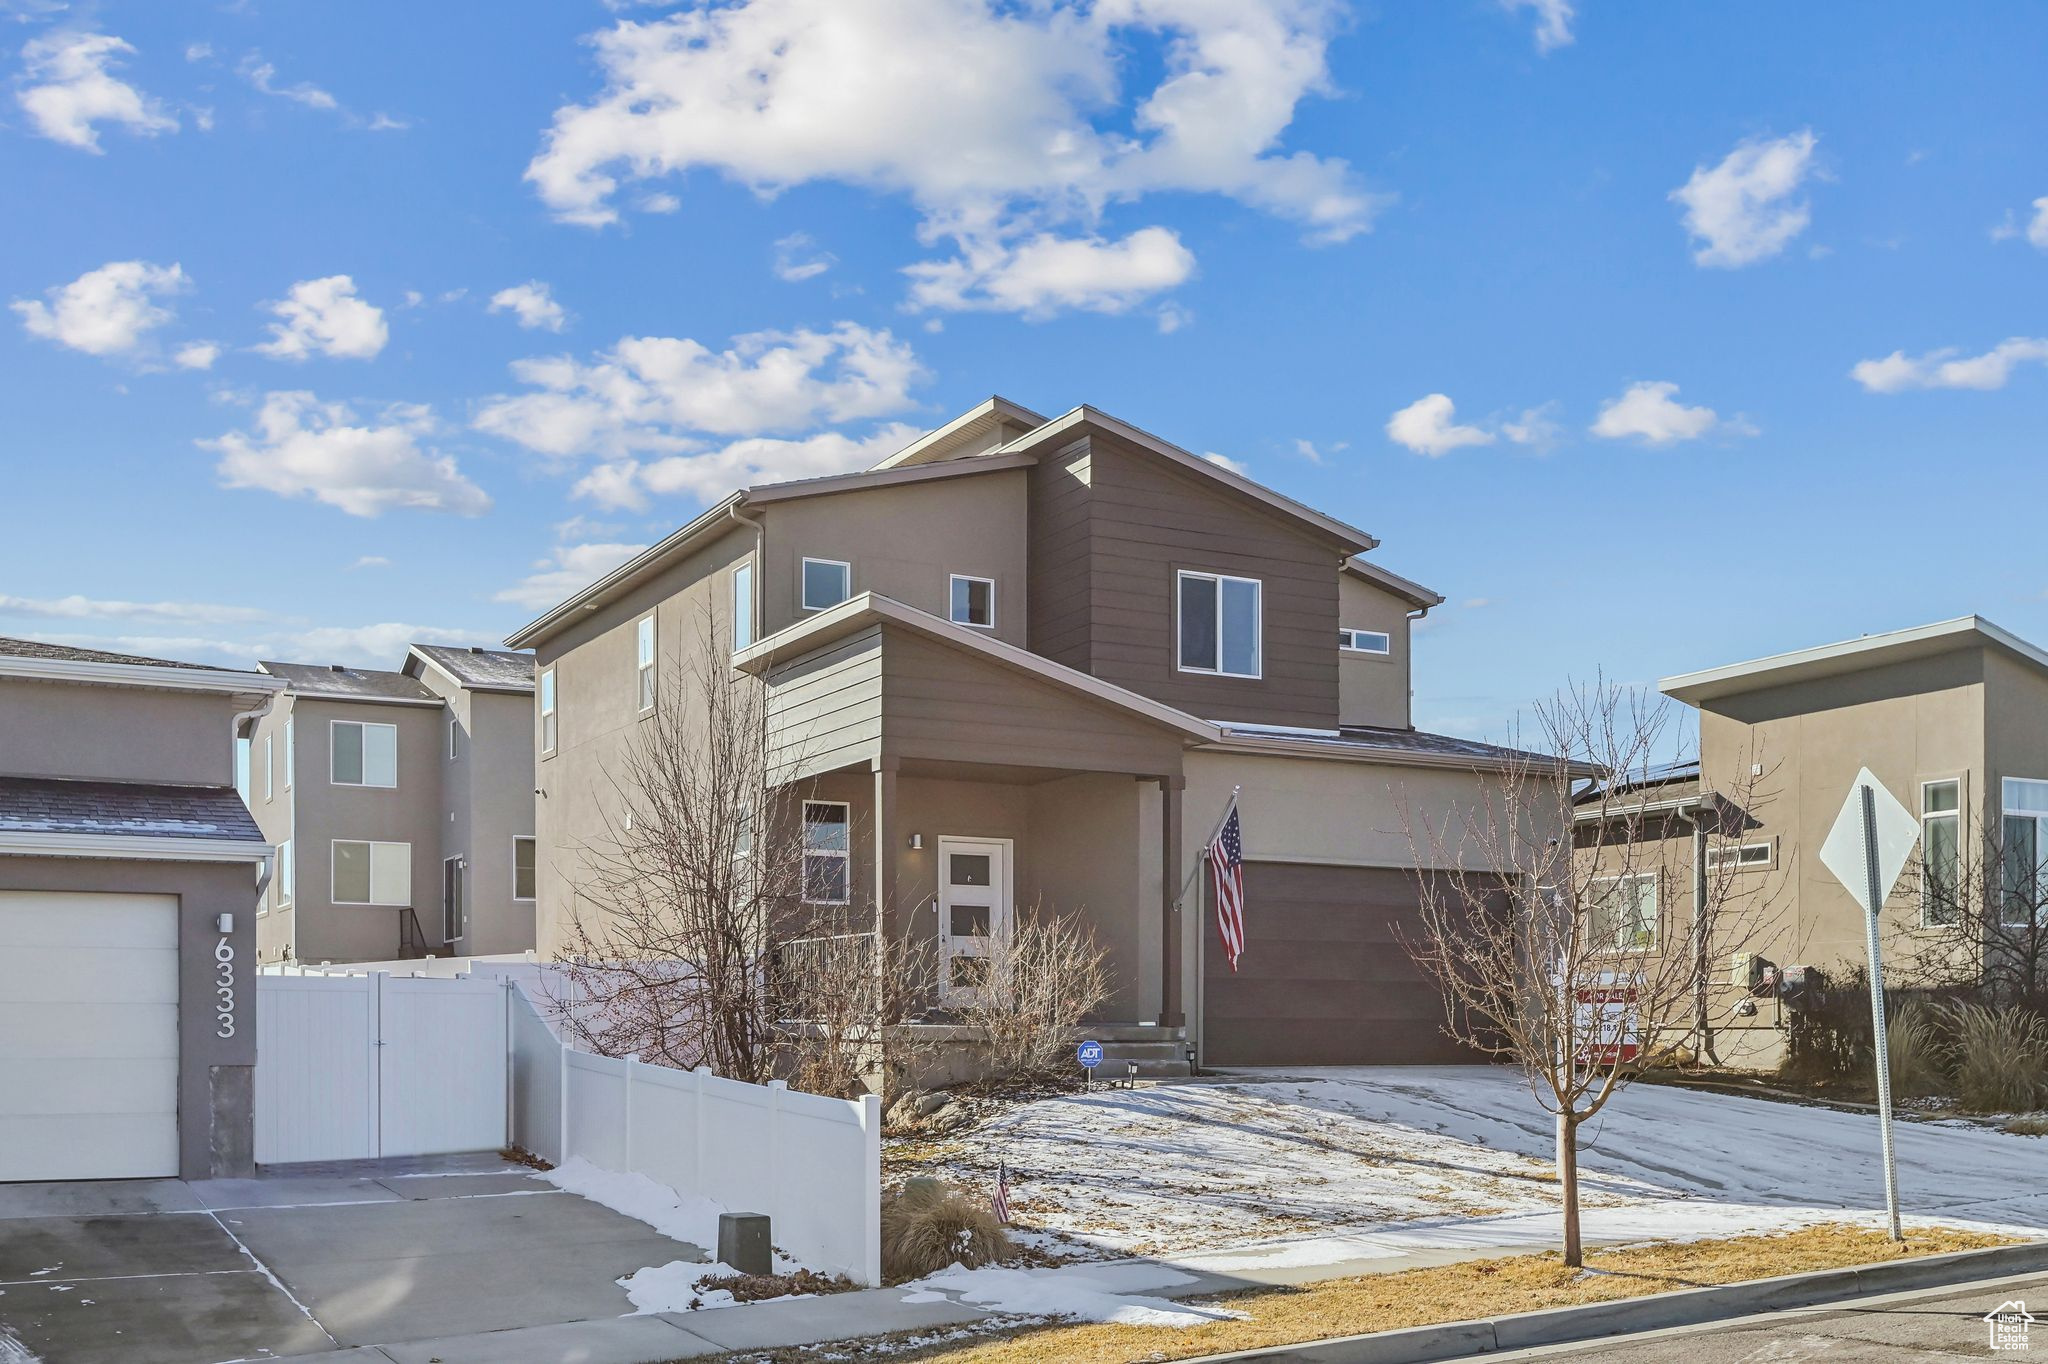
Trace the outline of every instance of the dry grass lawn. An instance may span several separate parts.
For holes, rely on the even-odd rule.
[[[834,1360],[942,1361],[946,1364],[1125,1364],[1176,1359],[1654,1294],[1668,1291],[2006,1244],[2019,1238],[1945,1229],[1912,1231],[1903,1245],[1892,1244],[1880,1231],[1832,1224],[1779,1235],[1661,1244],[1589,1253],[1585,1272],[1567,1271],[1556,1254],[1532,1254],[1328,1281],[1296,1287],[1255,1289],[1202,1300],[1249,1313],[1249,1318],[1182,1329],[1089,1324],[1013,1327],[1000,1337],[973,1330],[925,1333],[921,1345],[902,1336],[773,1352],[749,1357],[764,1364],[807,1364],[829,1355]]]

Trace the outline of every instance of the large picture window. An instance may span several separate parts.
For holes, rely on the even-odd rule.
[[[1588,929],[1592,946],[1597,950],[1623,952],[1655,949],[1658,941],[1658,876],[1654,871],[1623,876],[1593,879],[1589,884],[1590,910]]]
[[[803,894],[806,902],[825,904],[847,904],[850,900],[850,807],[847,803],[808,801],[803,803]]]
[[[344,721],[334,721],[331,725],[331,781],[337,785],[392,788],[396,786],[397,727],[391,724]]]
[[[1262,584],[1254,579],[1182,570],[1178,575],[1178,666],[1182,671],[1251,678],[1262,676]]]
[[[406,906],[411,904],[411,847],[409,843],[336,840],[333,844],[332,901],[336,904]]]

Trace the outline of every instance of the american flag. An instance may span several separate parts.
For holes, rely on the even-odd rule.
[[[1235,973],[1244,945],[1244,880],[1241,825],[1234,794],[1231,804],[1207,850],[1214,890],[1219,938],[1230,967]]]
[[[1006,1162],[999,1162],[999,1171],[992,1202],[992,1210],[998,1222],[1007,1225],[1011,1219]]]

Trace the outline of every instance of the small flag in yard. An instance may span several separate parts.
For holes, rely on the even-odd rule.
[[[1215,895],[1218,933],[1231,970],[1235,972],[1244,947],[1244,884],[1242,830],[1235,795],[1207,850]]]
[[[1011,1220],[1006,1162],[999,1164],[999,1171],[992,1202],[992,1210],[997,1220],[1006,1226]]]

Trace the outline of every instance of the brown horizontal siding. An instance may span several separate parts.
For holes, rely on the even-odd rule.
[[[1443,1008],[1436,986],[1412,963],[1401,937],[1421,932],[1419,892],[1414,873],[1399,870],[1272,862],[1246,863],[1246,948],[1234,974],[1213,938],[1213,906],[1203,906],[1211,937],[1204,951],[1203,1037],[1205,1062],[1218,1065],[1313,1065],[1468,1062],[1479,1058],[1442,1034]]]
[[[798,763],[803,772],[813,773],[868,760],[880,753],[883,683],[880,630],[871,629],[817,653],[772,670],[769,676],[769,719],[776,742],[776,761]]]
[[[1027,646],[1045,657],[1087,671],[1092,628],[1090,615],[1091,455],[1086,446],[1041,462],[1030,470],[1028,556],[1031,585],[1027,623]]]

